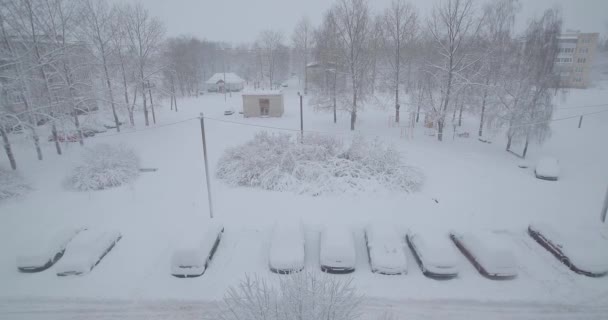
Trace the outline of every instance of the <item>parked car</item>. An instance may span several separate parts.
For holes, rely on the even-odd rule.
[[[535,175],[538,179],[554,181],[558,180],[560,174],[560,170],[558,160],[554,158],[550,157],[542,157],[537,163],[535,170]]]
[[[366,227],[365,232],[365,237],[371,272],[389,275],[407,274],[407,260],[405,254],[405,245],[403,240],[392,226],[373,224]]]
[[[66,247],[66,252],[62,259],[56,265],[57,276],[80,275],[91,272],[112,249],[121,238],[121,234],[117,231],[88,230],[80,232]]]
[[[212,223],[206,227],[201,237],[195,236],[191,239],[185,239],[174,251],[171,258],[171,274],[176,277],[181,278],[187,278],[198,277],[204,274],[213,258],[219,244],[224,231],[223,225],[216,223]]]
[[[301,225],[295,225],[293,226],[276,226],[273,232],[269,253],[269,267],[272,272],[282,274],[288,274],[300,271],[304,269],[305,257],[305,245],[304,234]]]
[[[60,142],[78,142],[79,140],[79,135],[77,131],[58,131],[57,134],[57,140]],[[52,133],[48,138],[49,143],[50,142],[54,142],[55,141],[55,137]],[[87,137],[84,133],[83,131],[83,136]]]
[[[322,231],[320,237],[320,259],[321,271],[329,273],[350,273],[355,270],[356,256],[355,246],[352,232],[346,229],[337,228],[328,228]]]
[[[553,255],[561,262],[573,271],[577,273],[591,277],[600,277],[608,274],[608,242],[599,231],[580,232],[575,235],[568,235],[558,232],[548,225],[542,224],[536,224],[528,226],[528,234],[537,242]]]
[[[115,122],[108,122],[104,124],[103,123],[103,127],[105,127],[107,129],[116,129],[116,125]],[[124,125],[124,122],[119,121],[119,125],[121,126]]]
[[[286,82],[282,83],[281,86],[285,88],[288,87],[288,83]]]
[[[483,242],[473,235],[469,233],[459,234],[451,233],[450,237],[459,249],[478,271],[482,275],[490,279],[499,280],[514,279],[517,275],[517,266],[515,258],[511,252],[503,248],[493,247],[490,248],[486,247],[486,241]]]
[[[225,112],[224,110],[224,115],[226,116],[234,114],[236,112],[233,110],[226,110]]]
[[[407,234],[407,242],[420,268],[424,275],[431,278],[444,279],[449,279],[457,277],[458,273],[457,261],[457,256],[454,248],[447,236],[436,236],[432,238],[423,236],[422,234],[412,233]]]
[[[31,251],[25,252],[17,257],[17,267],[20,272],[41,272],[53,266],[64,254],[68,244],[77,234],[83,230],[82,228],[67,228],[59,231],[50,238],[48,239],[44,239],[36,244],[37,247]]]
[[[95,134],[108,132],[108,130],[105,126],[93,124],[86,124],[81,126],[82,133],[86,136],[94,136]]]

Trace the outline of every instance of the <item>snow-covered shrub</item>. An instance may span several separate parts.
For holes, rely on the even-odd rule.
[[[68,178],[68,184],[75,189],[84,191],[91,190],[101,190],[118,186],[131,182],[139,175],[139,159],[134,150],[123,145],[114,146],[107,144],[98,144],[91,148],[87,148],[83,155],[83,160],[81,164],[74,168],[72,175]]]
[[[356,319],[359,314],[362,298],[356,291],[351,278],[332,277],[324,274],[309,272],[301,272],[280,277],[278,286],[273,286],[258,276],[252,277],[247,276],[237,287],[233,287],[228,290],[220,306],[219,319],[226,320],[248,319],[255,320],[316,320],[320,319],[333,320],[347,320]]]
[[[262,132],[255,135],[253,140],[235,148],[228,149],[219,161],[217,172],[217,176],[233,186],[248,186],[277,191],[291,191],[296,193],[313,195],[364,192],[385,189],[410,192],[415,191],[421,186],[424,177],[418,170],[402,164],[400,154],[392,148],[386,146],[378,140],[369,141],[361,137],[355,138],[349,147],[345,149],[340,141],[333,137],[320,135],[306,135],[302,144],[298,138],[287,134],[272,134]]]
[[[23,195],[30,190],[29,186],[20,175],[13,171],[0,167],[0,201],[6,199]]]

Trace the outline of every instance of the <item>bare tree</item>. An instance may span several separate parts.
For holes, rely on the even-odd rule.
[[[300,73],[304,78],[304,94],[308,94],[308,74],[307,70],[308,60],[312,43],[313,38],[312,34],[313,28],[308,18],[304,16],[297,24],[293,33],[292,38],[293,45],[296,53],[300,58],[301,62],[302,70]]]
[[[390,7],[385,10],[382,16],[382,24],[384,47],[393,53],[388,56],[392,57],[388,60],[393,72],[393,83],[395,95],[395,122],[400,122],[399,115],[400,103],[399,101],[400,77],[405,59],[409,59],[410,55],[406,55],[406,48],[416,35],[418,26],[417,19],[417,13],[413,6],[403,0],[393,0]]]
[[[106,87],[114,121],[117,132],[120,132],[120,122],[118,118],[116,105],[113,90],[111,73],[110,72],[111,64],[110,60],[115,50],[114,44],[112,40],[116,35],[112,32],[116,29],[111,25],[116,22],[116,9],[110,8],[106,0],[83,0],[82,7],[83,11],[82,36],[89,44],[98,63],[101,67]]]
[[[340,49],[346,61],[347,72],[350,76],[352,98],[351,99],[349,109],[351,117],[350,122],[350,126],[351,130],[355,130],[355,125],[357,117],[358,104],[364,97],[363,83],[365,80],[369,65],[368,45],[370,33],[370,20],[369,8],[366,0],[338,0],[332,9],[334,21],[337,31]]]
[[[466,83],[467,79],[462,74],[475,63],[469,61],[464,42],[472,35],[477,33],[479,26],[476,22],[472,4],[472,0],[444,0],[434,8],[428,23],[428,29],[435,43],[435,48],[440,56],[439,60],[430,64],[430,71],[437,83],[440,96],[433,107],[437,124],[438,140],[442,142],[446,115],[456,86],[461,83]]]
[[[301,272],[283,277],[279,280],[279,286],[272,286],[259,277],[248,277],[236,287],[230,288],[223,300],[221,307],[222,311],[219,318],[225,320],[315,320],[319,319],[330,320],[350,320],[358,318],[360,314],[359,308],[362,301],[355,289],[350,279],[345,280],[309,272]]]
[[[159,48],[165,31],[162,23],[157,17],[151,17],[147,9],[140,4],[127,7],[126,13],[124,17],[125,21],[124,25],[130,51],[134,56],[136,61],[138,81],[142,91],[143,108],[145,120],[145,125],[149,126],[149,119],[146,93],[147,85],[147,81],[151,71],[148,70],[152,65],[153,56]]]
[[[257,42],[261,51],[262,66],[265,66],[265,72],[269,79],[269,84],[270,88],[273,88],[277,69],[277,66],[279,62],[280,50],[282,49],[283,35],[279,31],[273,30],[265,30],[260,33]]]

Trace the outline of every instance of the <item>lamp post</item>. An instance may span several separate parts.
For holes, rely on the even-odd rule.
[[[298,93],[300,105],[300,123],[301,139],[301,143],[303,143],[303,96],[299,91]]]

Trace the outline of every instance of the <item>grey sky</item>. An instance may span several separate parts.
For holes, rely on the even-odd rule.
[[[241,42],[252,42],[261,30],[271,28],[281,30],[288,39],[298,19],[305,15],[317,26],[323,14],[332,4],[333,0],[300,0],[296,1],[288,0],[113,0],[116,1],[141,2],[155,15],[161,18],[166,24],[169,37],[184,34],[212,40],[221,40],[234,43]],[[608,0],[521,0],[523,8],[518,21],[519,26],[524,25],[526,20],[541,13],[544,9],[557,5],[561,7],[567,29],[578,29],[585,32],[599,32],[604,35],[608,30]],[[438,0],[409,0],[419,11],[424,18]],[[387,7],[391,0],[369,0],[370,5],[374,11],[378,12]],[[478,6],[486,0],[477,0]]]

